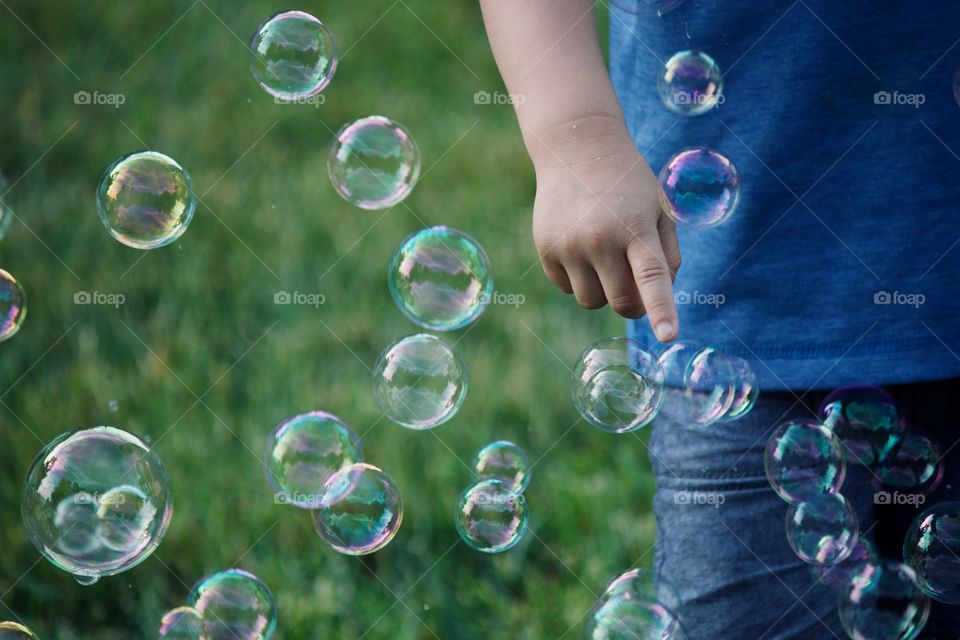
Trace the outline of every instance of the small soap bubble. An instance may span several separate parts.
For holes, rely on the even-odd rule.
[[[514,491],[498,480],[484,480],[474,484],[460,495],[457,502],[455,524],[461,539],[474,549],[486,553],[499,553],[510,549],[519,543],[528,528],[528,507],[523,494]]]
[[[845,455],[839,439],[828,429],[815,421],[801,419],[784,422],[772,434],[765,451],[765,471],[770,484],[779,496],[786,501],[794,503],[813,499],[823,494],[838,492],[844,481],[846,470]]]
[[[202,618],[202,632],[200,637],[204,640],[269,640],[277,627],[277,609],[273,593],[261,579],[244,570],[233,568],[210,575],[196,585],[189,596],[188,603]]]
[[[695,354],[686,368],[683,385],[696,399],[699,409],[696,421],[702,425],[712,424],[727,415],[732,408],[738,394],[738,380],[730,359],[712,347],[707,347]]]
[[[19,331],[26,317],[27,311],[27,302],[25,293],[19,282],[7,271],[0,269],[0,342],[6,341]]]
[[[373,371],[375,397],[380,407],[390,419],[400,425],[411,429],[420,430],[435,428],[453,417],[464,401],[468,384],[466,364],[453,346],[441,338],[428,334],[417,334],[402,339],[389,346],[379,357]]]
[[[600,601],[616,596],[623,596],[643,601],[659,603],[670,611],[676,612],[680,605],[680,598],[673,586],[663,578],[657,580],[651,570],[637,568],[629,570],[618,576],[609,583],[601,597]]]
[[[738,378],[738,373],[734,366],[738,360],[727,357],[711,347],[704,347],[693,341],[681,340],[670,344],[661,353],[657,360],[664,372],[665,385],[664,398],[660,414],[666,420],[672,423],[685,426],[709,426],[732,414],[731,421],[743,415],[751,409],[757,392],[755,382],[746,377]]]
[[[628,13],[644,16],[661,16],[673,10],[681,4],[684,0],[611,0],[610,5]]]
[[[733,356],[728,356],[727,361],[733,372],[735,382],[733,399],[729,408],[725,414],[716,420],[719,422],[732,422],[748,414],[756,404],[759,397],[759,386],[757,377],[747,361],[741,358]]]
[[[359,437],[346,423],[336,416],[322,411],[313,411],[289,418],[276,427],[265,442],[263,456],[267,481],[275,489],[278,502],[306,509],[315,509],[331,503],[339,498],[350,485],[328,485],[329,479],[343,468],[362,461],[362,449]],[[327,487],[333,489],[332,493],[327,492]]]
[[[886,460],[875,470],[885,485],[900,488],[911,488],[925,494],[932,493],[939,485],[944,475],[944,467],[939,448],[931,439],[919,433],[907,429]]]
[[[828,565],[832,566],[846,559],[851,553],[859,535],[858,521],[854,509],[847,500],[838,494],[828,493],[813,498],[808,501],[790,504],[787,511],[786,526],[787,540],[794,553],[802,560],[810,564]]]
[[[852,464],[871,466],[884,463],[903,435],[905,424],[899,417],[893,398],[883,389],[873,386],[852,386],[838,389],[825,398],[818,412],[821,422],[838,436],[847,452],[848,461]]]
[[[403,504],[399,488],[391,477],[373,465],[359,463],[343,469],[329,479],[328,485],[349,484],[351,488],[330,505],[312,512],[316,532],[327,544],[340,553],[357,556],[371,554],[385,547],[397,535],[403,519]]]
[[[182,606],[169,611],[162,617],[159,632],[159,637],[168,640],[200,640],[203,632],[203,620],[198,611],[191,607]]]
[[[915,573],[908,567],[899,563],[879,562],[871,565],[852,580],[845,590],[840,593],[838,609],[840,620],[850,638],[904,640],[912,640],[918,637],[928,618],[931,604],[926,595],[917,586]]]
[[[659,411],[663,396],[663,372],[655,357],[634,340],[624,337],[601,339],[587,347],[581,354],[575,364],[572,375],[572,397],[578,412],[591,425],[602,430],[615,433],[625,433],[639,429],[650,423]]]
[[[929,596],[939,601],[950,604],[960,604],[960,502],[946,502],[933,505],[918,516],[908,529],[903,548],[904,562],[915,572],[918,585]]]
[[[448,331],[463,328],[476,320],[489,303],[494,288],[488,255],[475,240],[463,232],[443,226],[434,226],[411,234],[401,244],[393,255],[388,272],[388,286],[394,301],[403,314],[419,326],[438,331]]]
[[[136,249],[153,249],[173,243],[185,232],[195,213],[196,202],[191,179],[185,169],[173,159],[161,153],[146,151],[123,156],[108,167],[104,173],[97,188],[97,211],[104,226],[113,237],[123,244]]]
[[[509,490],[521,493],[527,488],[530,478],[530,463],[526,452],[516,444],[505,440],[500,440],[484,446],[475,456],[473,466],[476,480],[500,480]]]
[[[659,603],[618,595],[601,600],[588,615],[584,630],[584,640],[670,640],[676,637],[679,622],[673,613]]]
[[[95,575],[82,575],[78,574],[73,576],[77,583],[83,586],[91,586],[95,584],[99,581],[99,577]]]
[[[11,225],[15,215],[7,200],[7,193],[9,189],[9,184],[4,176],[0,173],[0,241],[5,236]]]
[[[264,21],[255,31],[250,44],[250,65],[253,76],[261,87],[270,94],[281,100],[296,100],[310,97],[320,93],[332,80],[338,61],[337,48],[332,34],[325,24],[315,17],[302,11],[287,11],[275,15]]]
[[[410,194],[419,176],[421,155],[411,135],[402,125],[382,116],[370,116],[346,124],[337,134],[328,159],[328,173],[334,188],[344,199],[358,207],[369,210],[384,209],[400,203]]]
[[[108,410],[111,412],[117,412],[119,409],[119,403],[115,400],[110,400],[108,403]]]
[[[660,190],[659,194],[662,208],[677,223],[697,227],[711,227],[725,222],[734,212],[740,200],[741,180],[738,169],[728,158],[713,149],[699,147],[685,149],[672,156],[664,165],[659,173]]]
[[[162,464],[154,451],[136,436],[117,428],[105,426],[79,430],[59,436],[42,450],[32,464],[25,481],[21,501],[22,516],[30,539],[46,559],[86,583],[130,569],[146,559],[159,544],[167,530],[172,512],[170,483]]]
[[[820,584],[834,591],[839,592],[847,589],[853,579],[857,579],[872,565],[877,564],[879,556],[873,544],[861,536],[853,547],[849,556],[843,560],[832,566],[818,565],[810,565],[811,572],[815,580]]]
[[[0,640],[37,640],[37,636],[28,628],[16,622],[10,621],[0,622]]]
[[[657,79],[657,90],[664,105],[676,114],[687,116],[702,115],[715,107],[722,100],[723,79],[719,67],[712,57],[703,52],[686,50],[673,55],[663,64]]]

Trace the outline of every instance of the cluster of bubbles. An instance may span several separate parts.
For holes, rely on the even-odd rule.
[[[27,311],[26,295],[22,287],[15,277],[5,270],[0,269],[0,342],[6,341],[19,331],[25,319]]]
[[[30,539],[43,556],[56,566],[69,572],[82,584],[92,584],[102,576],[114,575],[138,565],[154,551],[166,533],[172,514],[172,500],[169,480],[159,457],[141,439],[123,430],[108,425],[64,433],[44,447],[30,466],[23,488],[21,501],[22,515]]]
[[[662,582],[657,589],[652,572],[634,568],[611,581],[587,616],[584,631],[584,640],[678,640],[684,636],[679,618],[676,612],[679,599],[670,585]]]
[[[664,105],[673,112],[685,116],[697,116],[706,113],[718,105],[722,98],[723,78],[719,67],[713,58],[705,53],[698,51],[685,50],[674,54],[663,64],[657,79],[657,91]]]
[[[0,640],[37,640],[37,636],[31,630],[19,623],[11,621],[0,622]]]
[[[739,204],[741,188],[741,179],[738,169],[730,159],[717,151],[704,147],[691,147],[679,151],[666,161],[659,174],[659,195],[662,208],[673,220],[681,224],[697,227],[710,227],[718,225],[730,218]]]
[[[10,185],[4,176],[0,173],[0,240],[3,239],[12,223],[14,216],[14,212],[3,199],[6,195]]]
[[[201,580],[191,591],[186,605],[171,610],[162,616],[159,631],[159,637],[166,640],[268,640],[274,635],[278,619],[277,608],[273,594],[269,588],[260,578],[244,570],[234,568],[212,574]]]
[[[352,428],[335,415],[320,411],[313,411],[292,417],[278,425],[268,437],[264,446],[263,461],[267,481],[275,491],[276,501],[309,511],[317,534],[333,549],[346,555],[366,555],[382,549],[395,537],[403,520],[403,504],[398,486],[386,473],[372,465],[364,463],[360,439]]]
[[[839,593],[838,616],[851,638],[916,638],[925,625],[933,598],[953,605],[960,601],[960,503],[938,503],[925,511],[911,524],[903,545],[903,563],[881,560],[872,544],[861,536],[855,511],[841,494],[847,463],[869,467],[887,487],[908,488],[923,495],[935,490],[944,473],[938,446],[928,438],[909,428],[891,396],[880,387],[856,386],[839,388],[827,396],[817,412],[818,420],[790,420],[775,429],[765,450],[765,467],[769,482],[778,495],[789,503],[786,520],[787,542],[798,557],[811,565],[816,581]]]
[[[527,530],[529,515],[524,493],[530,481],[530,462],[524,450],[512,442],[501,440],[486,445],[475,455],[473,467],[473,483],[458,498],[456,507],[455,524],[461,539],[474,549],[487,553],[497,553],[505,551],[517,545]]]
[[[338,59],[335,41],[328,27],[315,17],[302,11],[286,11],[268,18],[256,29],[249,46],[251,71],[258,84],[266,91],[280,100],[297,100],[317,95],[329,84],[336,70]]]

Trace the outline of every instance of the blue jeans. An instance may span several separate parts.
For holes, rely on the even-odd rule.
[[[789,392],[763,393],[753,411],[739,421],[702,428],[656,420],[650,442],[650,456],[658,486],[654,502],[658,530],[654,567],[659,582],[671,585],[679,597],[678,611],[687,640],[726,640],[847,639],[837,615],[837,594],[816,583],[808,565],[797,558],[787,544],[784,527],[787,506],[770,487],[764,473],[764,449],[773,427],[788,418],[811,418],[827,392],[814,391],[798,397]],[[881,557],[902,560],[902,540],[907,527],[923,508],[873,504],[880,484],[865,467],[850,465],[841,493],[856,506],[862,532],[867,530]],[[889,387],[907,420],[937,442],[944,453],[960,438],[960,378],[936,382]],[[920,638],[956,640],[960,631],[960,607],[934,602],[930,620]],[[925,501],[927,506],[946,500],[957,500],[960,492],[960,444],[944,458],[945,476],[939,488]]]

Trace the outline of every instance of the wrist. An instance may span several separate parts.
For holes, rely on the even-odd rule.
[[[613,156],[631,157],[638,154],[620,114],[592,114],[573,118],[539,129],[525,128],[523,133],[526,146],[537,172],[557,166],[571,166]]]

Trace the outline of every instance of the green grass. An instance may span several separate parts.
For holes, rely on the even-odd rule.
[[[413,0],[391,7],[391,0],[301,4],[329,23],[346,55],[321,107],[276,104],[251,78],[244,44],[259,21],[287,3],[216,1],[127,2],[8,1],[2,15],[0,167],[15,186],[6,198],[21,218],[0,243],[0,265],[21,279],[30,301],[23,331],[0,347],[0,455],[6,480],[0,485],[0,618],[20,618],[45,639],[152,637],[163,612],[184,602],[190,585],[207,573],[237,564],[265,579],[278,598],[281,638],[470,639],[580,637],[579,620],[609,577],[650,558],[652,478],[640,438],[607,435],[580,423],[568,396],[568,367],[588,342],[624,330],[611,311],[588,313],[549,285],[536,262],[529,221],[535,182],[509,106],[474,105],[474,92],[504,90],[486,43],[477,3]],[[18,508],[22,478],[42,445],[65,430],[111,423],[153,440],[175,488],[173,524],[156,553],[136,569],[85,588],[41,558],[27,539]],[[371,394],[369,368],[386,343],[417,330],[392,306],[384,271],[391,252],[407,232],[438,222],[461,228],[480,240],[491,256],[498,291],[524,295],[525,305],[491,307],[474,327],[452,334],[470,367],[470,391],[459,415],[434,432],[411,432],[382,419]],[[400,485],[407,509],[400,533],[388,548],[365,560],[340,556],[319,541],[306,514],[274,503],[257,458],[264,436],[281,419],[316,407],[339,414],[363,434],[367,459],[387,471]],[[188,232],[173,246],[144,254],[118,244],[100,227],[93,194],[102,170],[118,156],[147,147],[172,155],[190,171],[203,202]],[[332,131],[349,119],[380,112],[405,124],[418,140],[427,173],[406,204],[385,213],[354,209],[333,192],[324,165]],[[494,558],[459,543],[452,519],[453,503],[470,478],[465,462],[484,444],[499,437],[515,440],[537,461],[528,493],[531,529],[519,547]],[[277,290],[324,293],[321,309],[273,305]],[[73,305],[75,291],[122,293],[127,301],[121,308]],[[121,108],[74,105],[79,90],[125,94]]]

